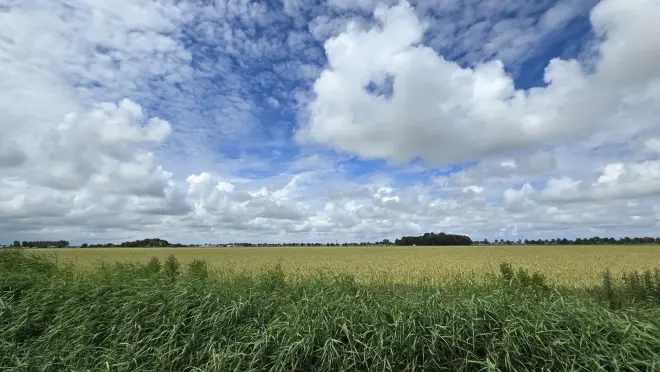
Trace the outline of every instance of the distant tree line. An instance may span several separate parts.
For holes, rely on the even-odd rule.
[[[468,245],[472,245],[473,241],[470,237],[463,235],[440,233],[437,234],[432,232],[430,233],[426,233],[421,236],[405,236],[399,239],[396,239],[394,244],[398,246],[410,246],[414,245],[427,246],[449,246]]]
[[[501,239],[491,242],[486,239],[475,243],[481,245],[514,245],[518,244],[531,245],[594,245],[617,244],[625,245],[638,244],[660,244],[660,237],[633,237],[635,238],[625,237],[616,239],[611,237],[596,237],[570,239],[564,238],[542,239],[529,239],[513,241]]]
[[[34,248],[63,248],[69,246],[69,242],[64,240],[50,241],[23,241],[21,242],[17,240],[12,243],[13,247]]]
[[[324,246],[331,247],[362,246],[385,245],[389,245],[393,244],[387,239],[381,241],[367,242],[360,242],[328,243],[322,243],[318,242],[314,243],[310,242],[302,243],[291,242],[287,243],[228,243],[208,244],[212,246],[216,246],[247,247],[320,247]]]
[[[593,245],[618,244],[622,245],[645,244],[660,244],[660,237],[643,237],[603,238],[599,237],[568,239],[567,238],[511,240],[502,239],[474,241],[469,236],[461,235],[431,232],[420,236],[404,236],[393,243],[386,239],[370,242],[318,243],[293,243],[232,243],[196,244],[185,245],[178,243],[171,243],[166,240],[154,238],[123,242],[118,244],[113,243],[99,244],[82,244],[80,248],[143,247],[193,247],[214,246],[237,247],[312,247],[327,246],[331,247],[348,246],[372,246],[376,245],[387,246],[393,245],[402,246],[410,246],[414,245],[423,246],[474,245]],[[63,248],[71,246],[67,240],[46,241],[20,241],[16,240],[9,247],[38,248]]]
[[[132,241],[128,241],[117,244],[110,243],[104,244],[89,244],[85,243],[81,245],[81,248],[85,248],[89,247],[91,248],[106,247],[184,247],[188,246],[178,243],[171,243],[166,240],[161,239],[157,238],[151,238],[145,239]]]

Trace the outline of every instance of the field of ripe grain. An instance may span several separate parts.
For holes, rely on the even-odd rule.
[[[82,268],[92,268],[97,262],[145,262],[154,256],[163,259],[172,254],[184,264],[196,259],[207,261],[213,269],[251,272],[279,263],[288,275],[310,275],[320,271],[353,274],[359,281],[385,278],[406,283],[425,282],[438,282],[457,277],[481,277],[486,273],[496,273],[500,262],[509,262],[515,267],[520,267],[544,274],[555,284],[578,286],[600,283],[604,269],[609,268],[615,276],[624,271],[651,269],[660,265],[660,245],[607,245],[603,246],[492,246],[450,247],[337,247],[255,248],[119,248],[57,249],[35,250],[56,255],[59,261],[70,261]]]

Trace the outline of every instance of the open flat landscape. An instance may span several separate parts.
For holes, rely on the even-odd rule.
[[[309,275],[320,271],[352,274],[360,281],[376,279],[383,277],[403,283],[413,283],[421,281],[438,282],[457,277],[467,277],[482,278],[484,274],[497,272],[500,262],[508,262],[515,266],[544,274],[554,284],[580,286],[600,283],[604,270],[609,269],[616,278],[622,271],[645,270],[660,266],[660,245],[589,245],[549,246],[519,245],[514,246],[400,247],[396,246],[314,247],[246,247],[170,248],[94,248],[38,249],[30,250],[55,255],[59,261],[69,261],[81,268],[90,269],[100,262],[146,262],[154,256],[163,260],[172,254],[184,265],[195,259],[206,261],[212,269],[250,272],[275,265],[279,262],[286,273],[293,275]]]
[[[0,367],[10,371],[60,371],[64,370],[155,371],[516,371],[534,370],[557,371],[659,371],[660,363],[660,268],[638,273],[628,271],[624,280],[602,279],[600,284],[581,289],[549,284],[558,277],[567,285],[573,277],[580,283],[596,282],[601,266],[641,268],[657,262],[656,247],[483,247],[346,248],[130,249],[56,250],[60,257],[78,258],[79,269],[58,265],[45,256],[26,249],[0,250]],[[317,268],[341,269],[366,278],[379,270],[390,269],[399,282],[434,274],[439,283],[358,282],[347,276],[324,276],[290,281],[285,272],[299,268],[305,275]],[[517,265],[504,264],[492,269],[493,275],[481,281],[443,281],[449,271],[484,273],[497,261],[507,259],[556,274],[545,279]],[[203,258],[221,266],[233,263],[257,275],[212,274]],[[281,259],[283,269],[256,270]],[[97,259],[117,262],[111,265],[93,267]],[[136,264],[155,255],[168,257]]]
[[[537,371],[660,372],[660,41],[660,0],[415,1],[107,0],[0,0],[0,372],[104,371],[109,372],[492,372]]]

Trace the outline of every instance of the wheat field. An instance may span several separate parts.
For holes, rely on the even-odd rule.
[[[184,264],[195,259],[207,261],[213,269],[237,272],[253,272],[279,263],[286,273],[293,276],[308,275],[320,272],[345,273],[354,275],[357,280],[367,281],[385,277],[402,283],[437,282],[459,277],[482,278],[484,274],[496,272],[500,262],[509,262],[515,267],[520,267],[544,274],[555,284],[574,286],[589,285],[599,283],[604,269],[609,269],[615,276],[624,271],[651,269],[660,265],[660,245],[602,245],[598,246],[509,246],[409,247],[357,246],[349,247],[219,247],[197,248],[89,248],[51,249],[33,250],[56,256],[58,261],[69,261],[81,268],[91,268],[100,262],[146,262],[153,256],[163,259],[172,254]]]

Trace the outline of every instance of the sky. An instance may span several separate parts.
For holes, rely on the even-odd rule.
[[[180,243],[252,242],[347,242],[372,241],[433,232],[466,234],[475,239],[526,239],[597,236],[659,236],[660,227],[660,22],[659,0],[420,0],[416,1],[332,0],[325,2],[302,0],[264,1],[230,0],[0,0],[0,241],[65,239],[75,243],[102,243],[157,237]]]

